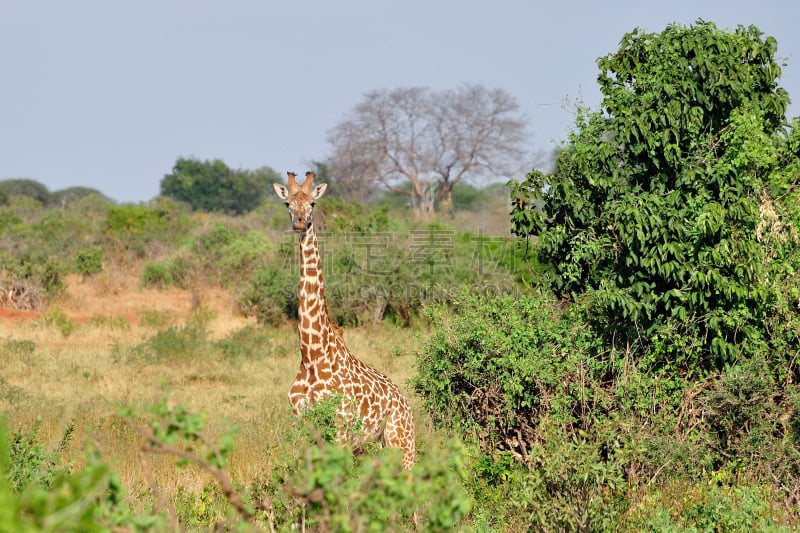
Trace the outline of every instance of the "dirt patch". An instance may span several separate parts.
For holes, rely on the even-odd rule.
[[[33,320],[38,319],[42,314],[37,312],[32,311],[18,310],[4,308],[0,308],[0,319],[23,320]]]
[[[66,289],[63,295],[41,312],[4,308],[0,308],[0,320],[37,320],[50,311],[59,310],[75,323],[84,323],[96,317],[123,319],[132,324],[137,324],[145,313],[156,311],[169,317],[171,322],[184,322],[201,309],[212,316],[210,327],[213,331],[221,333],[240,327],[255,320],[240,316],[234,296],[224,289],[216,287],[205,287],[192,291],[172,287],[163,289],[142,288],[138,278],[121,270],[117,271],[111,270],[85,279],[77,275],[66,276]]]

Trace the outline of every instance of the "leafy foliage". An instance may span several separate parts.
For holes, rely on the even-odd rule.
[[[51,200],[51,193],[45,185],[35,180],[29,179],[9,179],[0,181],[0,190],[6,197],[19,196],[27,197],[35,200],[43,205],[47,205]]]
[[[255,484],[252,491],[274,517],[288,518],[294,528],[312,527],[319,530],[346,531],[412,530],[414,522],[425,531],[451,531],[459,526],[471,508],[471,502],[464,492],[464,449],[455,441],[431,447],[410,472],[402,468],[400,454],[394,449],[363,451],[357,456],[349,446],[341,446],[332,442],[335,434],[336,414],[341,398],[331,396],[317,403],[304,417],[291,438],[295,443],[291,457],[287,457],[271,474]]]
[[[515,529],[530,527],[565,530],[614,530],[640,495],[649,493],[653,487],[707,479],[709,484],[697,489],[698,515],[685,524],[700,524],[705,520],[725,522],[730,515],[708,516],[702,500],[725,501],[711,490],[718,485],[755,484],[764,479],[780,480],[784,501],[794,501],[797,494],[800,424],[796,409],[800,387],[780,380],[781,355],[761,355],[698,382],[669,367],[656,370],[645,360],[637,362],[630,352],[611,348],[587,326],[592,308],[578,303],[561,312],[551,296],[536,294],[511,297],[478,296],[464,292],[449,305],[438,305],[428,311],[434,330],[418,355],[418,374],[413,383],[437,426],[462,431],[480,450],[471,464],[469,487],[482,505],[474,518],[489,525],[513,523]],[[758,516],[748,515],[768,505],[765,493],[747,493],[755,499],[739,518],[757,524]]]
[[[534,170],[522,184],[513,184],[512,230],[520,236],[539,235],[539,259],[554,269],[549,283],[556,293],[574,300],[589,298],[598,331],[619,346],[634,344],[640,353],[652,347],[651,340],[673,329],[694,340],[682,354],[649,352],[654,364],[663,365],[677,355],[685,372],[700,373],[716,370],[765,348],[770,343],[767,323],[779,299],[788,256],[797,250],[796,230],[776,227],[767,239],[763,230],[770,212],[780,220],[788,211],[787,199],[796,203],[796,190],[781,198],[776,191],[791,191],[796,156],[780,129],[789,99],[776,83],[781,70],[774,58],[778,45],[751,26],[728,33],[702,21],[688,28],[674,25],[657,35],[636,30],[623,38],[619,51],[599,59],[603,113],[582,111],[551,176]],[[797,314],[797,307],[782,306],[777,313],[786,317]]]
[[[74,471],[71,466],[60,466],[58,455],[70,440],[73,427],[69,426],[56,450],[48,452],[36,441],[37,424],[26,434],[15,432],[9,439],[4,423],[0,423],[0,531],[51,531],[100,532],[115,528],[124,528],[134,531],[152,530],[160,521],[158,516],[136,516],[123,501],[125,495],[117,475],[93,451],[87,454],[85,467]]]
[[[10,461],[6,475],[16,493],[22,492],[29,484],[36,482],[47,488],[51,488],[57,472],[62,468],[60,456],[70,441],[75,427],[71,424],[67,427],[57,447],[51,451],[46,450],[37,440],[41,420],[37,419],[27,433],[19,429],[10,436]]]
[[[126,204],[109,207],[103,225],[103,245],[118,255],[131,255],[136,258],[144,258],[148,256],[151,249],[160,246],[174,245],[182,239],[189,230],[190,225],[185,209],[180,204],[163,197],[148,205],[138,205]]]
[[[176,200],[188,203],[194,210],[223,212],[230,214],[241,214],[251,211],[261,203],[266,195],[267,185],[273,181],[280,181],[275,171],[267,167],[253,171],[237,170],[230,169],[222,160],[207,161],[179,158],[173,168],[172,173],[165,176],[161,183],[161,194]]]
[[[75,258],[76,262],[76,269],[79,274],[86,276],[99,273],[102,271],[104,255],[104,248],[95,246],[81,250],[77,253]]]
[[[448,531],[457,526],[469,510],[470,504],[461,487],[461,452],[455,443],[442,453],[435,450],[410,473],[402,469],[400,457],[387,451],[355,457],[351,449],[334,444],[320,437],[324,432],[331,435],[328,426],[333,423],[336,399],[332,398],[310,412],[310,418],[288,437],[293,441],[290,454],[271,472],[253,483],[249,491],[241,490],[238,482],[231,477],[228,464],[234,443],[234,429],[227,430],[216,443],[205,435],[205,417],[182,406],[171,407],[165,402],[160,402],[143,411],[133,408],[122,409],[121,416],[135,427],[145,440],[147,451],[174,456],[178,469],[193,465],[209,472],[218,487],[206,486],[198,496],[179,490],[177,515],[181,525],[212,528],[231,528],[244,525],[269,527],[270,531],[310,527],[323,530],[381,531],[411,526],[413,517],[428,531]],[[234,517],[220,509],[223,502],[235,511]]]

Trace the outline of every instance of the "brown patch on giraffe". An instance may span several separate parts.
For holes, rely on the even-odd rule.
[[[318,368],[318,376],[320,380],[324,381],[328,381],[333,375],[331,369],[327,365],[323,365]]]

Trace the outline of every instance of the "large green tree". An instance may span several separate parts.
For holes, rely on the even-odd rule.
[[[188,203],[195,210],[224,212],[231,214],[240,214],[251,211],[265,199],[268,183],[282,180],[273,169],[266,167],[255,170],[235,170],[230,168],[221,160],[207,161],[179,158],[173,168],[171,174],[166,174],[161,183],[161,195]]]
[[[790,274],[796,266],[797,233],[788,206],[796,199],[797,130],[784,123],[789,96],[777,83],[782,70],[776,60],[777,42],[752,26],[726,31],[700,20],[692,26],[670,25],[661,34],[636,30],[624,36],[618,51],[598,59],[601,111],[582,111],[551,175],[535,171],[513,187],[512,231],[522,236],[537,235],[539,259],[552,267],[551,286],[561,296],[590,302],[597,328],[615,343],[653,353],[691,371],[713,370],[779,341],[773,337],[776,313],[783,323],[797,321],[797,306],[785,298]],[[796,344],[796,333],[782,331],[780,338]]]

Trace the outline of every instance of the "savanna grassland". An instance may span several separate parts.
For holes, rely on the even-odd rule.
[[[208,438],[215,441],[231,423],[239,428],[229,466],[234,479],[253,480],[270,472],[287,454],[286,436],[295,424],[286,396],[299,364],[296,331],[291,323],[264,327],[236,312],[236,302],[227,291],[215,287],[201,288],[200,304],[187,289],[142,289],[140,280],[118,271],[87,278],[68,276],[64,293],[39,316],[10,314],[0,322],[0,335],[3,340],[2,407],[11,429],[39,427],[37,436],[45,450],[56,449],[67,427],[74,428],[69,443],[59,451],[59,456],[80,466],[83,447],[90,442],[113,466],[134,502],[146,503],[156,490],[169,501],[175,498],[178,490],[199,496],[211,480],[199,468],[177,472],[170,457],[141,453],[144,441],[117,413],[121,405],[181,404],[206,416]],[[419,343],[418,333],[388,325],[347,329],[347,338],[352,350],[369,363],[389,373],[405,390],[413,370],[413,351]]]
[[[351,500],[363,491],[360,469],[371,456],[386,463],[384,477],[400,478],[393,455],[379,452],[357,459],[293,416],[286,395],[300,363],[295,317],[298,274],[295,234],[283,230],[289,221],[282,204],[270,202],[249,215],[233,217],[192,212],[163,198],[149,206],[116,206],[93,193],[53,208],[23,195],[12,196],[3,208],[6,221],[5,246],[15,254],[6,258],[5,303],[0,320],[0,405],[12,443],[11,479],[15,490],[48,493],[75,473],[98,466],[107,468],[88,494],[108,494],[108,483],[120,489],[120,505],[111,504],[102,525],[120,529],[200,529],[250,524],[256,528],[338,528],[350,520],[355,530],[377,524],[413,529],[413,508],[436,494],[442,495],[441,509],[418,513],[419,528],[448,529],[467,513],[469,501],[459,488],[457,468],[439,456],[452,446],[448,434],[435,431],[411,385],[417,353],[430,326],[420,311],[427,301],[450,298],[465,279],[485,280],[499,287],[513,287],[513,275],[497,267],[497,258],[509,260],[513,241],[498,232],[507,229],[499,189],[485,193],[488,211],[457,212],[420,224],[401,212],[391,215],[388,208],[348,205],[335,199],[320,203],[319,214],[331,313],[344,328],[349,348],[363,360],[388,374],[410,398],[415,412],[420,455],[438,464],[425,468],[426,487],[387,504],[380,499],[360,504]],[[154,452],[143,430],[162,423],[183,429],[197,423],[197,433],[172,434],[163,441],[189,451],[229,441],[222,466],[255,515],[246,521],[235,514],[212,473],[200,465],[175,468],[181,457]],[[49,523],[53,513],[67,502],[23,503],[42,529],[91,529],[92,519],[68,513]],[[338,484],[342,498],[320,506],[305,471],[323,459],[321,488]],[[497,249],[475,263],[480,240]],[[400,255],[410,267],[393,273],[386,269]],[[381,235],[374,250],[363,248],[374,231]],[[309,457],[311,448],[328,450],[322,459]],[[360,505],[366,505],[363,516],[346,516]],[[386,516],[367,510],[379,505]]]
[[[364,204],[330,194],[316,205],[329,312],[355,354],[391,376],[410,397],[416,418],[419,460],[411,472],[401,470],[399,453],[367,445],[358,450],[333,444],[339,398],[321,402],[299,419],[291,417],[286,392],[297,370],[297,243],[283,206],[272,200],[226,217],[162,196],[145,205],[117,205],[88,190],[54,193],[28,181],[0,185],[0,402],[6,427],[0,445],[0,529],[16,531],[304,531],[795,531],[800,526],[800,119],[787,119],[788,95],[778,84],[777,42],[752,26],[726,31],[702,20],[691,26],[670,25],[658,35],[636,30],[622,38],[619,51],[598,59],[601,110],[578,109],[575,127],[547,173],[537,169],[503,186],[452,188],[452,209],[418,217],[394,195],[376,196]],[[201,173],[176,182],[196,186],[201,200],[213,200],[223,163],[186,161],[181,165]]]
[[[286,393],[297,370],[295,235],[287,232],[284,206],[269,202],[245,216],[208,215],[162,199],[145,206],[117,206],[93,194],[53,208],[20,195],[3,206],[5,248],[16,252],[5,268],[6,301],[0,322],[0,403],[9,439],[8,491],[0,495],[19,514],[7,519],[17,529],[53,531],[299,530],[490,530],[551,529],[632,530],[712,524],[723,529],[790,529],[797,524],[794,395],[776,392],[756,357],[748,368],[702,380],[681,379],[679,370],[648,377],[634,362],[634,352],[601,351],[584,305],[567,306],[541,290],[525,288],[542,270],[525,257],[531,245],[507,237],[506,202],[496,189],[486,189],[480,205],[420,222],[397,208],[346,204],[334,198],[318,202],[330,311],[356,356],[387,373],[410,398],[416,419],[419,460],[410,480],[393,451],[370,447],[358,454],[332,443],[333,405],[323,405],[300,421],[292,416]],[[621,361],[629,366],[613,378],[606,366]]]

